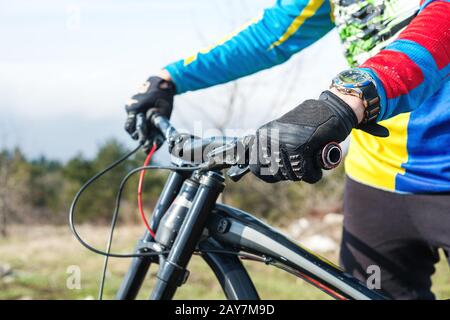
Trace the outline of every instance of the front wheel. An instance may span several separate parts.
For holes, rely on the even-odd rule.
[[[226,299],[231,300],[259,300],[259,296],[253,283],[250,277],[240,259],[236,254],[213,252],[219,250],[224,250],[217,242],[210,238],[200,243],[201,251],[201,256],[208,266],[213,272],[221,287]],[[132,262],[128,271],[123,280],[120,288],[116,296],[118,300],[132,300],[136,298],[141,288],[143,282],[151,264],[159,267],[158,261],[151,263],[150,259],[138,258],[133,258]],[[191,269],[190,271],[195,274],[199,270]]]
[[[238,256],[230,254],[207,252],[205,252],[201,255],[208,265],[213,271],[221,286],[226,298],[229,300],[259,300],[259,296],[253,283],[250,277]],[[207,242],[201,247],[205,249],[218,249],[210,243]]]

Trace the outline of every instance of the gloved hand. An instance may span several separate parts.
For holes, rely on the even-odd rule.
[[[282,180],[303,181],[310,183],[314,183],[320,180],[322,176],[322,169],[318,160],[318,155],[323,147],[330,142],[342,142],[358,124],[357,117],[349,105],[330,91],[324,91],[317,100],[307,100],[281,117],[264,125],[257,130],[255,142],[251,148],[250,169],[256,176],[267,182],[277,182]],[[385,136],[388,134],[384,128],[376,124],[366,124],[363,129],[377,135]]]
[[[163,140],[158,131],[150,122],[146,120],[148,111],[153,111],[157,110],[160,114],[170,118],[173,107],[173,100],[175,93],[175,86],[173,82],[165,80],[157,76],[152,76],[143,84],[138,93],[133,96],[129,100],[126,105],[127,118],[125,124],[125,129],[134,140],[140,139],[144,144],[144,150],[148,151],[155,141],[159,147]],[[137,127],[137,122],[139,115],[142,119],[138,129]]]

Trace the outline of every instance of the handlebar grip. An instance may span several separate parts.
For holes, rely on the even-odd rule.
[[[156,112],[155,112],[150,116],[151,122],[161,133],[165,138],[166,140],[170,140],[178,134],[177,130],[172,126],[168,118]]]
[[[319,160],[321,167],[325,170],[329,170],[334,168],[338,166],[342,160],[343,156],[343,153],[341,148],[339,144],[335,142],[331,142],[326,145],[322,149],[319,155]]]

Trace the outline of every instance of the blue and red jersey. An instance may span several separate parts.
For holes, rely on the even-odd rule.
[[[166,67],[176,85],[178,93],[195,90],[230,81],[282,63],[298,52],[315,42],[337,25],[340,34],[356,29],[355,35],[348,35],[344,44],[346,52],[367,49],[367,59],[357,66],[371,73],[376,82],[381,101],[381,110],[378,121],[390,130],[389,138],[379,138],[353,129],[349,152],[346,161],[346,172],[352,179],[379,188],[397,192],[416,193],[450,192],[450,84],[448,80],[450,72],[450,0],[417,1],[417,15],[407,22],[407,26],[398,31],[392,23],[398,20],[395,16],[376,20],[379,28],[366,33],[353,26],[351,20],[366,22],[359,14],[366,9],[363,4],[376,5],[384,13],[391,11],[390,15],[403,12],[394,6],[402,6],[402,0],[388,0],[344,1],[351,4],[345,8],[350,18],[341,18],[340,0],[278,0],[275,5],[265,10],[263,14],[211,46],[203,49],[191,56],[173,63]],[[370,40],[378,37],[373,31],[377,31],[384,43],[380,46]],[[391,39],[385,40],[391,31]]]

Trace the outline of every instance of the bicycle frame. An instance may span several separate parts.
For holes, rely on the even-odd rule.
[[[299,277],[310,283],[336,299],[376,300],[385,298],[376,292],[367,288],[363,283],[346,273],[329,261],[311,252],[288,238],[278,231],[246,212],[221,204],[217,204],[207,226],[210,236],[217,240],[220,244],[230,246],[243,252],[251,253],[264,258],[266,263],[274,265]]]
[[[223,178],[219,173],[210,171],[194,178],[200,182],[200,186],[189,205],[189,210],[167,257],[158,259],[146,257],[133,258],[129,269],[117,294],[117,299],[135,299],[151,263],[158,262],[160,266],[155,287],[150,299],[171,299],[179,286],[185,282],[188,275],[186,267],[196,248],[200,250],[207,250],[202,255],[217,277],[228,299],[259,299],[258,294],[246,270],[237,255],[218,252],[224,250],[248,253],[261,258],[268,264],[274,265],[307,281],[336,299],[348,299],[371,300],[386,299],[382,295],[368,288],[362,283],[333,264],[309,251],[288,238],[281,233],[250,214],[235,208],[216,203],[217,198],[224,187]],[[194,174],[190,177],[173,171],[169,177],[152,214],[151,227],[158,232],[158,226],[164,214],[179,193],[185,179],[193,179]],[[148,246],[155,243],[147,231],[136,248],[136,252],[148,251]]]

